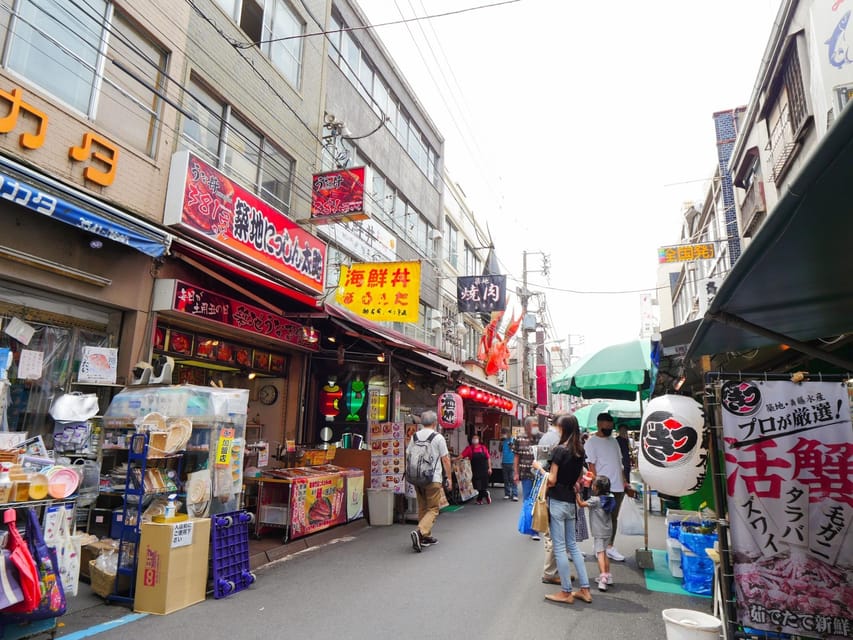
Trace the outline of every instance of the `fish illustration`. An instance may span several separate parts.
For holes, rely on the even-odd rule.
[[[842,16],[835,28],[830,38],[824,43],[828,45],[828,56],[830,64],[835,67],[841,69],[847,64],[853,62],[850,56],[849,46],[846,40],[846,32],[850,17],[851,11],[847,11]]]

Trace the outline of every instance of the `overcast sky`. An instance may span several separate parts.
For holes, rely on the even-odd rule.
[[[581,353],[637,337],[639,329],[639,293],[569,293],[650,290],[656,286],[657,246],[678,242],[683,202],[701,200],[717,162],[712,113],[747,104],[780,0],[672,0],[630,1],[524,0],[444,17],[377,28],[377,33],[445,138],[445,165],[463,188],[475,213],[486,218],[513,290],[522,274],[522,251],[550,254],[550,281],[535,273],[530,275],[531,289],[543,291],[553,324],[550,334],[584,344],[575,350]],[[493,0],[357,0],[373,24],[491,4]],[[541,255],[528,256],[530,270],[541,268]]]

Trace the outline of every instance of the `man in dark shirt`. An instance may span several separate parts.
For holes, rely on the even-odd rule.
[[[632,463],[632,442],[628,434],[628,426],[623,423],[618,425],[616,439],[621,451],[622,463],[626,481],[630,482]]]
[[[542,435],[538,428],[538,417],[529,415],[524,421],[524,434],[515,439],[513,447],[514,458],[513,467],[515,483],[521,482],[523,499],[526,500],[531,493],[534,479],[533,471],[531,467],[535,457],[533,447],[537,445]],[[539,540],[540,536],[534,532],[530,539]]]

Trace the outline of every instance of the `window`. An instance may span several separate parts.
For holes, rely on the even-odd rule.
[[[458,269],[458,231],[454,225],[446,218],[444,243],[445,253],[445,258],[449,264],[453,266],[454,269]]]
[[[245,188],[252,190],[263,199],[284,213],[289,213],[294,171],[294,161],[269,140],[256,131],[250,124],[233,112],[230,106],[215,96],[195,78],[190,78],[183,108],[193,117],[184,119],[180,145],[191,150],[207,162],[229,174]]]
[[[262,45],[262,49],[269,57],[272,63],[292,85],[299,86],[301,70],[302,46],[302,36],[304,32],[304,25],[296,13],[282,0],[268,0],[264,18],[264,24],[262,40],[267,41]]]
[[[91,118],[129,145],[149,155],[154,153],[162,100],[156,95],[163,87],[167,58],[166,52],[130,23],[105,0],[90,0],[84,10],[79,5],[56,0],[19,0],[13,13],[6,67],[24,77],[64,103]]]
[[[233,19],[238,15],[239,0],[215,0],[216,2],[223,10],[227,14]]]
[[[482,274],[482,263],[473,248],[466,242],[464,246],[464,256],[465,262],[464,266],[465,270],[465,275],[478,275]]]
[[[797,48],[796,43],[790,47],[784,64],[783,75],[783,80],[788,99],[791,126],[795,132],[800,128],[809,115],[803,84]]]

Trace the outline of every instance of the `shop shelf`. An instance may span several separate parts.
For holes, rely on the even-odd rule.
[[[255,581],[255,575],[250,571],[248,538],[250,525],[254,522],[252,514],[245,511],[236,511],[212,515],[211,542],[211,570],[214,597],[218,599],[245,589]]]

